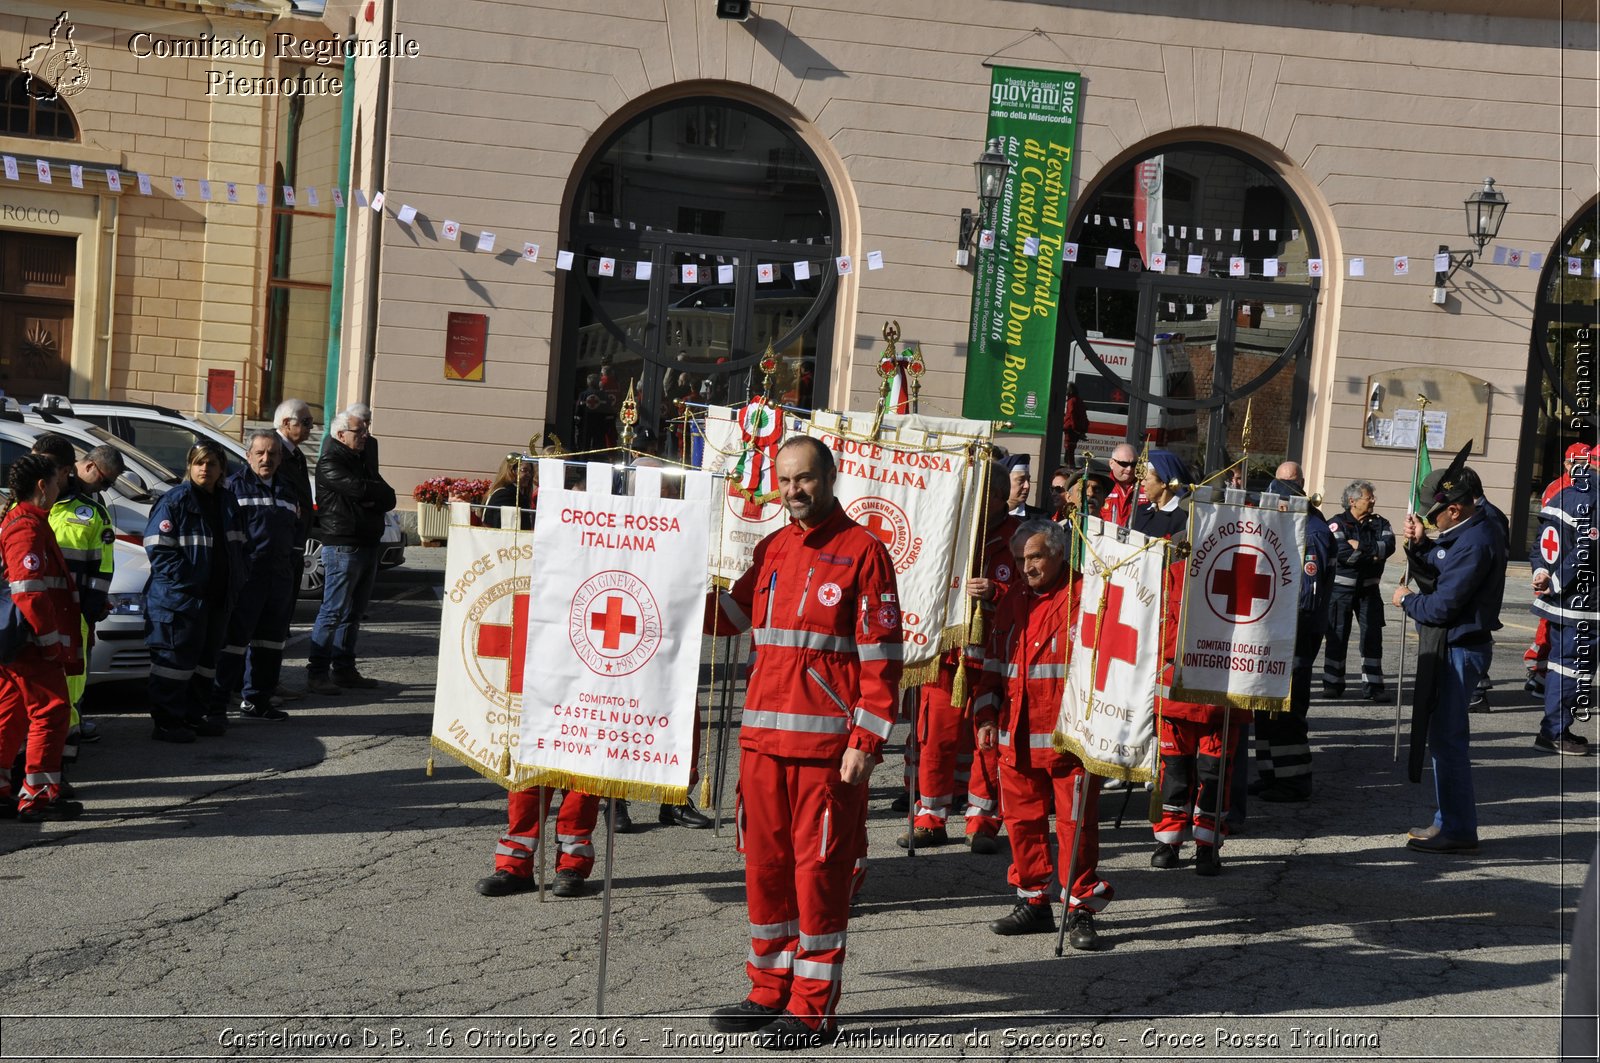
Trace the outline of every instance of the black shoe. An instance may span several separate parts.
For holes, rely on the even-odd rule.
[[[1099,941],[1093,920],[1093,914],[1085,909],[1075,909],[1067,917],[1067,940],[1071,948],[1082,951],[1093,951],[1099,949]]]
[[[999,848],[996,836],[980,830],[970,835],[968,841],[971,851],[976,854],[985,855],[995,854]]]
[[[609,815],[608,806],[615,803],[615,834],[628,834],[634,832],[634,826],[626,800],[615,799],[602,802],[599,807],[598,816],[600,821],[609,822]]]
[[[1477,838],[1455,838],[1440,833],[1425,839],[1410,838],[1407,843],[1407,848],[1416,851],[1440,854],[1468,854],[1477,852],[1479,845]]]
[[[784,1014],[782,1009],[760,1005],[746,999],[736,1004],[718,1008],[711,1013],[709,1021],[713,1030],[725,1033],[750,1033],[762,1029]]]
[[[1440,833],[1440,825],[1431,823],[1426,826],[1411,828],[1408,833],[1408,840],[1425,841],[1431,840]]]
[[[58,786],[58,799],[72,800],[76,798],[76,790],[67,779],[63,771],[62,778]]]
[[[1374,703],[1380,703],[1388,701],[1390,697],[1385,689],[1380,688],[1363,690],[1363,699],[1367,700]]]
[[[538,890],[538,883],[530,876],[519,876],[502,869],[478,881],[475,888],[482,895],[489,897],[499,897]]]
[[[200,737],[219,737],[225,735],[227,729],[225,722],[219,722],[218,717],[209,716],[201,718],[186,720],[185,727]]]
[[[1160,869],[1170,869],[1178,867],[1180,863],[1179,851],[1177,847],[1167,843],[1157,843],[1151,857],[1151,866]]]
[[[554,896],[566,898],[577,897],[584,895],[586,891],[583,877],[577,872],[570,869],[562,869],[555,872],[551,891]]]
[[[889,807],[893,812],[905,813],[909,811],[910,805],[910,800],[907,793],[902,792],[892,800]]]
[[[77,737],[79,744],[91,744],[99,741],[102,736],[98,725],[91,720],[80,720]]]
[[[1324,683],[1323,690],[1323,698],[1335,700],[1342,698],[1344,693],[1344,687],[1331,687]]]
[[[152,740],[181,744],[189,744],[195,741],[196,736],[194,731],[183,725],[162,725],[158,724],[153,729]]]
[[[36,823],[48,820],[74,820],[82,814],[84,806],[81,802],[59,799],[43,804],[33,804],[26,808],[18,808],[16,814],[18,821],[26,823]]]
[[[830,1031],[825,1027],[814,1029],[800,1017],[785,1013],[756,1031],[754,1042],[760,1048],[770,1051],[796,1050],[821,1047]]]
[[[1309,801],[1311,797],[1311,789],[1309,785],[1302,785],[1279,780],[1264,788],[1259,794],[1261,799],[1268,802],[1283,803],[1297,803]]]
[[[991,923],[990,928],[993,933],[1004,936],[1054,932],[1056,925],[1051,907],[1048,903],[1032,904],[1024,900],[1018,902],[1008,915]]]
[[[338,695],[343,692],[343,688],[332,680],[326,675],[308,675],[307,690],[312,693],[323,695]]]
[[[713,820],[694,808],[689,802],[681,805],[661,804],[658,819],[661,824],[676,825],[692,829],[707,829],[713,826]],[[619,820],[622,813],[619,807]]]
[[[361,689],[371,689],[379,686],[379,681],[362,675],[356,670],[336,671],[332,674],[332,683],[340,688]]]
[[[259,704],[248,701],[241,701],[239,709],[240,717],[245,718],[270,721],[279,721],[286,720],[289,715],[286,711],[274,707],[269,704]]]
[[[1202,877],[1214,877],[1220,873],[1220,860],[1216,848],[1212,846],[1196,844],[1195,867],[1196,874]]]

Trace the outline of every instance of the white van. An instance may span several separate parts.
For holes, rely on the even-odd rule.
[[[1125,384],[1131,378],[1134,349],[1133,340],[1112,339],[1090,331],[1089,336],[1096,355],[1124,382],[1120,386],[1106,379],[1075,342],[1071,345],[1068,380],[1075,383],[1089,419],[1089,435],[1078,445],[1104,460],[1115,446],[1127,441],[1129,399]],[[1195,399],[1195,385],[1182,334],[1159,333],[1152,350],[1149,392],[1156,397]],[[1147,403],[1144,437],[1150,447],[1165,447],[1192,463],[1198,452],[1197,414],[1195,410],[1169,410]]]

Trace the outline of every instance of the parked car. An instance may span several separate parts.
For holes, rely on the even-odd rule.
[[[111,612],[95,628],[96,641],[89,654],[87,682],[91,685],[101,682],[147,678],[150,667],[149,652],[145,642],[145,587],[149,572],[148,559],[143,547],[119,538],[114,542],[115,564],[109,598]]]
[[[128,466],[123,475],[101,494],[118,534],[127,536],[129,541],[141,545],[150,510],[159,494],[167,490],[169,485],[152,474],[154,487],[126,455]],[[11,466],[18,457],[29,452],[38,437],[50,431],[57,431],[72,441],[77,457],[81,459],[97,442],[92,436],[84,437],[60,427],[25,422],[14,412],[0,411],[0,486],[6,482]]]
[[[173,469],[183,470],[189,449],[204,439],[220,446],[228,457],[229,474],[246,464],[245,446],[206,423],[194,420],[169,407],[134,402],[99,400],[70,400],[60,395],[46,395],[26,410],[38,415],[89,422],[150,454]],[[405,538],[397,513],[386,514],[379,564],[384,569],[400,566],[405,560]],[[306,545],[306,563],[302,576],[302,593],[320,594],[324,581],[321,560],[321,543],[314,530]]]

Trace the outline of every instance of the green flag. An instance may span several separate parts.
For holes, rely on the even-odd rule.
[[[1432,472],[1432,466],[1426,439],[1425,425],[1419,433],[1416,468],[1411,492],[1410,512],[1423,516],[1431,506],[1431,499],[1429,506],[1423,506],[1421,496],[1422,484]]]

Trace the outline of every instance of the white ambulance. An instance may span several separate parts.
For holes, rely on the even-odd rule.
[[[1072,343],[1067,378],[1075,383],[1089,419],[1089,434],[1079,445],[1079,450],[1088,449],[1103,463],[1115,446],[1127,440],[1129,397],[1126,387],[1132,372],[1134,341],[1114,339],[1090,331],[1088,335],[1094,351],[1121,382],[1107,380],[1076,343]],[[1152,349],[1149,390],[1152,396],[1188,399],[1196,398],[1194,379],[1182,334],[1160,333]],[[1147,405],[1143,437],[1151,447],[1166,447],[1191,463],[1198,455],[1197,415],[1195,410],[1168,410],[1151,403]]]

